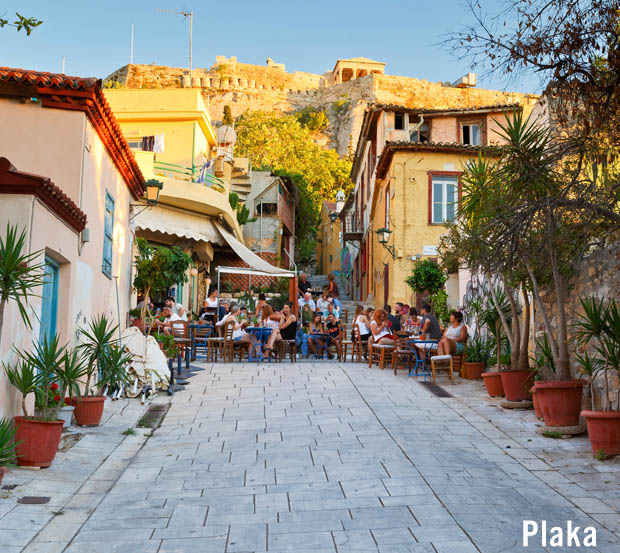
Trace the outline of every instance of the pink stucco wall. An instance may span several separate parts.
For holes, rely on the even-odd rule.
[[[16,224],[27,231],[27,244],[31,252],[42,250],[60,264],[57,328],[61,341],[72,345],[76,343],[78,327],[86,323],[92,315],[104,313],[117,323],[116,280],[118,276],[118,294],[120,306],[120,324],[124,327],[129,304],[131,287],[132,236],[128,221],[131,196],[128,188],[92,126],[83,113],[24,105],[8,100],[0,100],[0,119],[12,133],[0,133],[0,155],[9,159],[18,170],[51,177],[54,183],[72,198],[88,216],[89,242],[81,246],[78,234],[35,198],[27,195],[0,195],[0,222]],[[0,342],[0,362],[9,363],[15,358],[13,347],[26,348],[39,336],[40,299],[34,298],[30,304],[33,328],[30,332],[23,324],[15,305],[10,303],[5,314],[4,327]],[[102,273],[105,196],[107,190],[115,200],[112,279]],[[0,418],[19,414],[17,393],[7,382],[4,372],[0,368]]]
[[[431,132],[431,142],[442,143],[440,142],[454,143],[458,142],[457,135],[457,125],[455,117],[438,117],[432,119]]]

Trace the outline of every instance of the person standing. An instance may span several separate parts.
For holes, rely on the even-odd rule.
[[[311,286],[309,282],[307,280],[306,274],[302,271],[298,285],[298,296],[304,297],[306,293],[310,291],[311,290]]]
[[[339,292],[338,287],[335,281],[335,277],[333,273],[328,274],[328,294],[330,294],[335,298],[339,298]]]

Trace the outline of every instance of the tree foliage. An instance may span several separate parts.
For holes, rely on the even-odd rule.
[[[272,112],[254,111],[245,113],[237,119],[236,126],[237,136],[236,155],[250,157],[253,166],[266,167],[302,175],[307,184],[308,192],[313,202],[318,205],[324,200],[334,200],[337,192],[341,189],[347,194],[353,186],[349,178],[351,163],[339,157],[336,151],[323,149],[313,141],[311,130],[303,127],[295,115],[287,115],[281,116]]]
[[[12,21],[8,19],[4,16],[0,16],[0,28],[7,26],[14,27],[18,31],[25,31],[29,37],[33,29],[41,25],[44,22],[33,17],[25,17],[17,12],[15,14],[15,19]]]
[[[230,105],[226,105],[223,110],[223,114],[222,125],[231,126],[233,126],[234,122]]]
[[[255,221],[257,219],[250,219],[250,212],[248,208],[241,201],[237,193],[231,192],[229,195],[229,202],[232,209],[236,211],[236,217],[239,225],[245,225],[246,223]]]
[[[327,114],[323,109],[310,107],[306,107],[296,113],[295,115],[301,126],[308,129],[312,132],[319,132],[327,128],[329,121]]]
[[[435,295],[442,289],[447,277],[438,264],[435,261],[428,259],[416,261],[411,275],[406,278],[406,283],[417,293],[422,293],[426,292],[431,295]]]

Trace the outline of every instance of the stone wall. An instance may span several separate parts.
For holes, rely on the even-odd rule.
[[[588,296],[605,297],[619,301],[620,295],[620,241],[608,248],[597,250],[583,260],[578,278],[576,280],[566,303],[567,316],[569,323],[574,321],[581,315],[580,298]],[[608,373],[611,394],[616,410],[620,408],[615,402],[617,389],[620,384],[617,375]],[[600,373],[595,382],[597,392],[595,396],[597,407],[601,407],[600,403],[604,392],[604,377]],[[549,297],[549,305],[551,316],[551,325],[557,329],[557,305],[553,299]],[[542,335],[544,331],[544,326],[541,315],[536,314],[536,330],[538,335]],[[574,338],[569,332],[569,345],[573,354],[577,347]],[[573,374],[578,375],[577,366],[573,363]],[[585,408],[589,408],[589,400]]]

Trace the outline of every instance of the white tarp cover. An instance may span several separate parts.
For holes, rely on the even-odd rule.
[[[199,216],[170,209],[155,206],[145,210],[136,216],[135,223],[136,229],[148,230],[191,239],[198,241],[208,242],[219,245],[225,245],[225,242],[210,218],[206,216]]]
[[[237,255],[253,269],[269,275],[289,277],[294,277],[296,273],[272,265],[254,253],[219,224],[215,221],[215,225],[222,236]],[[245,273],[243,268],[236,268],[240,274],[248,274],[246,269]]]
[[[167,388],[170,373],[167,361],[156,340],[151,336],[146,336],[136,327],[128,327],[123,331],[121,340],[124,349],[133,355],[133,361],[127,369],[129,376],[129,383],[125,390],[128,397],[135,397],[140,394],[144,385],[152,385],[154,393],[159,388]]]

